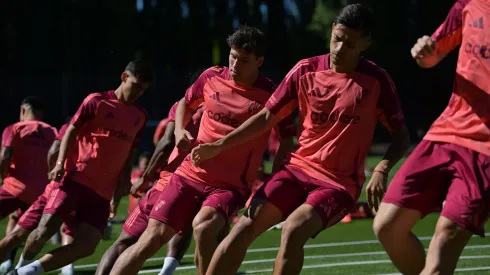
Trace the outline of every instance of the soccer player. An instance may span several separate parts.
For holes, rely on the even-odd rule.
[[[164,135],[169,122],[170,121],[168,117],[163,119],[162,119],[157,126],[153,137],[153,142],[156,147],[158,144],[158,143]]]
[[[143,189],[153,180],[157,170],[161,168],[160,177],[154,185],[139,202],[137,206],[131,213],[124,225],[123,230],[114,244],[104,253],[96,272],[97,275],[109,274],[118,257],[129,247],[138,241],[139,238],[147,227],[150,214],[162,191],[167,185],[173,173],[191,150],[185,150],[179,151],[176,147],[174,150],[175,142],[174,130],[175,112],[178,105],[178,101],[171,109],[168,116],[169,120],[164,134],[158,143],[147,168],[143,172],[141,176],[133,185],[132,190],[132,194],[136,196],[141,196],[139,190]],[[164,265],[160,274],[165,275],[173,274],[172,273],[178,265],[189,245],[192,237],[191,233],[184,235],[175,235],[170,242],[167,252],[167,257],[164,262]],[[197,134],[202,114],[202,108],[199,108],[193,115],[191,121],[187,124],[186,129],[193,135]]]
[[[356,203],[365,181],[364,164],[378,118],[391,132],[393,141],[367,187],[368,196],[372,201],[374,196],[381,195],[390,169],[401,157],[408,146],[408,135],[396,90],[388,73],[375,64],[359,55],[371,45],[370,37],[373,26],[373,16],[369,9],[358,3],[343,8],[334,21],[330,43],[330,54],[300,60],[286,76],[262,110],[226,136],[214,142],[197,146],[191,153],[191,159],[197,166],[206,166],[227,150],[236,150],[244,143],[270,129],[299,106],[300,130],[297,149],[289,155],[289,161],[256,193],[249,208],[215,252],[207,274],[235,274],[245,256],[247,247],[261,234],[273,225],[285,220],[282,230],[280,249],[275,262],[274,274],[299,274],[303,264],[303,246],[309,238],[313,238],[323,230],[339,222]]]
[[[196,244],[196,255],[195,259],[199,274],[204,274],[213,253],[218,244],[218,235],[237,211],[243,207],[248,197],[250,185],[255,181],[262,157],[271,131],[267,132],[238,148],[224,152],[212,161],[199,168],[193,166],[188,157],[183,161],[170,180],[169,184],[162,192],[151,213],[148,227],[137,243],[124,252],[117,261],[111,274],[136,274],[146,259],[153,255],[179,231],[186,233],[193,231]],[[194,137],[184,129],[186,118],[201,102],[205,103],[204,112],[196,143],[210,142],[220,138],[234,129],[260,109],[270,96],[275,84],[260,74],[258,70],[264,59],[265,38],[262,32],[252,27],[241,27],[227,39],[230,48],[229,67],[214,67],[207,69],[187,91],[185,97],[179,102],[175,123],[175,135],[177,148],[189,148],[194,141]],[[295,134],[287,133],[289,127],[281,127],[281,137],[288,138]]]
[[[436,66],[446,55],[460,45],[453,92],[447,108],[433,124],[423,139],[405,162],[392,181],[374,221],[374,231],[396,267],[404,274],[453,274],[461,252],[473,234],[484,236],[484,225],[490,214],[490,87],[488,79],[490,72],[490,48],[489,39],[490,5],[488,1],[480,0],[461,0],[455,2],[445,20],[431,37],[423,35],[411,49],[411,54],[421,68],[430,68]],[[424,248],[411,230],[416,223],[427,214],[436,211],[441,211],[426,259]]]
[[[140,136],[144,128],[146,119],[146,111],[134,103],[149,86],[152,76],[147,65],[140,61],[131,61],[121,75],[122,82],[116,90],[99,93],[94,93],[87,96],[72,119],[61,143],[57,161],[54,168],[50,173],[51,180],[60,181],[60,186],[52,192],[43,213],[41,221],[36,230],[36,237],[25,245],[29,247],[24,253],[25,259],[31,259],[38,253],[45,243],[61,227],[61,221],[69,218],[71,213],[75,211],[76,237],[72,244],[61,247],[49,252],[39,260],[16,270],[12,274],[27,275],[34,275],[53,270],[92,254],[102,237],[108,219],[110,201],[118,185],[130,189],[131,158],[131,151],[136,148]],[[76,141],[78,149],[78,156],[75,170],[65,174],[63,165]]]

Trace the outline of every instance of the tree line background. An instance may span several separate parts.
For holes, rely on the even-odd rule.
[[[141,100],[153,120],[163,119],[174,102],[181,98],[189,83],[189,78],[195,70],[218,64],[227,65],[228,47],[225,40],[241,23],[257,27],[267,33],[268,45],[263,72],[278,83],[299,59],[328,53],[328,41],[334,16],[346,4],[359,2],[371,5],[377,20],[373,47],[364,54],[390,73],[399,91],[406,118],[413,140],[417,141],[447,104],[451,91],[457,55],[455,51],[436,68],[425,70],[419,69],[411,58],[410,49],[419,36],[433,33],[445,18],[454,0],[425,1],[421,0],[400,1],[380,0],[176,0],[59,0],[44,1],[26,0],[20,1],[6,0],[0,2],[0,84],[0,128],[17,121],[20,101],[28,95],[41,96],[47,103],[47,122],[58,127],[64,122],[66,116],[71,116],[87,94],[116,88],[120,82],[120,74],[130,60],[137,58],[149,59],[155,70],[155,81]],[[385,132],[376,133],[375,141],[382,142],[389,139]]]

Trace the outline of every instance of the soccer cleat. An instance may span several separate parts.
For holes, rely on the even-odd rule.
[[[10,260],[5,260],[0,266],[0,275],[3,275],[7,273],[12,270],[14,266],[12,261]]]
[[[65,269],[64,267],[61,274],[64,275],[74,275],[75,273],[74,267],[72,266],[70,267]]]

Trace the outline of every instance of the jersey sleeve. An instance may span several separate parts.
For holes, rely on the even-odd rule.
[[[390,132],[398,130],[405,126],[405,121],[400,102],[399,96],[396,88],[391,78],[387,72],[381,69],[380,70],[377,77],[379,84],[380,94],[377,105],[377,114],[380,121]]]
[[[445,20],[434,33],[431,37],[437,42],[437,50],[442,52],[447,53],[451,51],[461,44],[462,38],[463,11],[463,8],[467,5],[470,0],[458,0],[452,7],[447,16]]]
[[[192,85],[186,90],[185,96],[186,104],[192,109],[196,109],[204,100],[204,87],[208,79],[218,75],[222,74],[224,69],[223,67],[216,66],[208,69],[204,71]]]
[[[156,144],[157,144],[163,136],[165,132],[167,124],[168,124],[169,120],[169,118],[166,118],[161,121],[160,122],[157,127],[155,131],[153,139],[155,145]]]
[[[57,140],[62,140],[70,123],[67,123],[63,125],[58,132],[57,136],[56,137]]]
[[[14,139],[14,129],[13,125],[9,125],[11,126],[6,127],[3,132],[2,135],[1,146],[4,147],[11,147],[13,143]]]
[[[298,103],[299,80],[308,70],[310,63],[306,58],[297,63],[288,73],[280,84],[267,102],[265,106],[269,111],[281,119],[285,118],[293,112],[296,107]]]
[[[171,121],[175,121],[177,107],[178,107],[179,102],[176,102],[171,108],[168,114],[168,120]]]
[[[101,98],[100,94],[89,94],[91,95],[87,96],[80,106],[70,122],[76,129],[80,129],[86,122],[92,119],[95,115],[98,103],[100,102]]]

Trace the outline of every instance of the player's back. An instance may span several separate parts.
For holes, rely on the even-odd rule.
[[[12,164],[9,170],[9,177],[4,181],[5,187],[9,192],[17,194],[22,194],[25,200],[29,201],[34,200],[43,192],[45,187],[49,182],[47,174],[48,173],[47,154],[51,145],[56,138],[57,134],[57,129],[41,121],[26,121],[24,122],[19,122],[11,126],[12,141],[11,146],[13,149]]]
[[[453,7],[449,16],[432,37],[439,41],[444,41],[444,38],[454,36],[453,32],[463,34],[459,40],[455,39],[453,43],[461,43],[458,59],[453,91],[450,101],[446,109],[434,123],[425,138],[429,140],[453,143],[490,156],[490,84],[488,80],[490,76],[490,2],[483,0],[464,1],[460,0]],[[448,47],[456,47],[456,45],[448,45]]]
[[[209,74],[202,89],[202,97],[205,103],[205,107],[197,139],[197,143],[208,143],[221,139],[263,108],[276,86],[273,82],[261,75],[252,87],[244,87],[236,85],[229,77],[229,70],[225,67],[215,67],[207,70],[203,75]],[[213,158],[202,163],[200,168],[193,166],[188,157],[177,170],[177,174],[196,181],[219,187],[233,187],[247,191],[255,179],[257,171],[267,144],[270,130],[240,146],[223,152]],[[213,74],[209,71],[215,69],[218,73]]]

